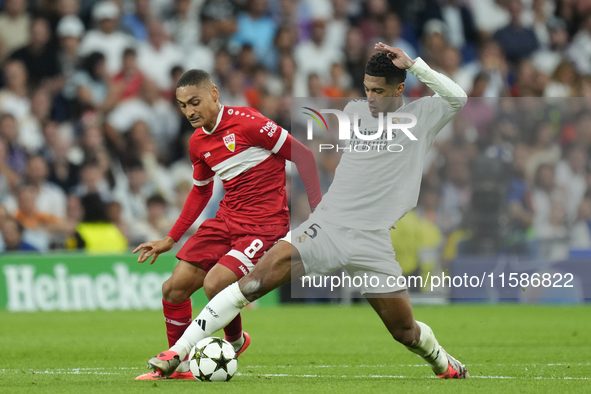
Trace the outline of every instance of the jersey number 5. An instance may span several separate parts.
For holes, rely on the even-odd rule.
[[[321,228],[318,224],[314,223],[309,227],[310,228],[303,233],[307,235],[312,239],[314,239],[317,235],[318,232],[315,227],[319,228],[317,229],[321,229]],[[312,233],[307,232],[311,229]]]

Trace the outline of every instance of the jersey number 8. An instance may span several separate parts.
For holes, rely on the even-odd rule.
[[[256,254],[263,246],[263,242],[259,239],[255,239],[251,244],[251,245],[244,250],[244,253],[247,257],[253,259]]]

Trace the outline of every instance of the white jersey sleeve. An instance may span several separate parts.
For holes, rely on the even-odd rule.
[[[452,80],[446,76],[433,70],[419,57],[415,61],[414,65],[409,68],[408,71],[409,72],[417,77],[434,91],[435,93],[434,97],[441,97],[451,105],[455,109],[458,111],[467,103],[467,94],[461,87]]]

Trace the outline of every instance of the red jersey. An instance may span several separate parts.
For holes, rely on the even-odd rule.
[[[286,189],[285,159],[276,155],[287,139],[288,132],[252,108],[222,106],[213,130],[208,131],[203,128],[196,129],[190,140],[189,152],[193,167],[194,185],[204,186],[213,180],[214,173],[223,180],[225,195],[219,206],[219,214],[240,223],[253,224],[289,224]]]

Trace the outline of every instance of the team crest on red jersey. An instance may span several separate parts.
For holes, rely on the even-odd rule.
[[[234,152],[236,147],[235,134],[233,133],[223,137],[223,141],[226,147],[232,152]]]

